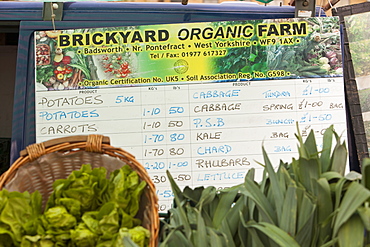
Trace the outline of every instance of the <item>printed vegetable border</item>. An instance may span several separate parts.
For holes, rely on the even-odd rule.
[[[59,90],[104,87],[114,87],[153,83],[185,83],[191,81],[232,81],[340,77],[343,76],[339,20],[335,17],[234,21],[162,25],[65,30],[35,32],[35,60],[37,89],[46,90]]]

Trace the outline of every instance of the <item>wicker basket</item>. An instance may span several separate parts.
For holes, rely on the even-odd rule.
[[[140,203],[140,208],[136,217],[142,220],[142,226],[148,229],[151,234],[150,243],[149,247],[155,247],[158,243],[159,220],[158,209],[158,201],[153,183],[143,166],[137,161],[133,155],[121,149],[110,146],[110,142],[109,137],[98,135],[90,135],[86,136],[74,136],[54,139],[41,143],[37,143],[29,146],[24,150],[20,152],[20,157],[13,164],[0,178],[0,189],[4,188],[10,191],[18,191],[22,192],[27,191],[31,193],[37,190],[43,195],[43,205],[45,205],[47,199],[53,190],[52,185],[55,180],[67,178],[72,171],[80,169],[82,164],[90,164],[93,168],[103,166],[110,172],[127,164],[135,171],[136,171],[141,179],[147,183],[147,186],[143,193]]]

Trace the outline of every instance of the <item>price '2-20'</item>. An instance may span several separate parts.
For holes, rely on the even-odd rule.
[[[158,162],[149,163],[151,162],[145,162],[144,167],[144,168],[148,170],[152,169],[157,170],[161,169],[165,169],[166,166],[164,162],[162,161]]]
[[[189,162],[187,161],[177,161],[173,162],[171,161],[166,164],[165,162],[161,161],[156,161],[154,162],[145,162],[144,164],[144,168],[147,170],[161,170],[175,168],[180,168],[189,166]]]

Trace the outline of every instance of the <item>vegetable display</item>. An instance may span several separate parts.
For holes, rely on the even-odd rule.
[[[245,73],[252,73],[255,71],[266,73],[268,69],[266,61],[267,61],[266,52],[266,46],[254,46],[250,47],[244,47],[230,48],[226,56],[224,57],[217,58],[215,62],[215,73],[238,73],[239,71]],[[219,26],[226,26],[245,23],[242,21],[225,21],[213,24]],[[249,20],[248,22],[255,26],[263,22],[263,20]],[[251,42],[258,41],[258,37],[254,36],[251,38]]]
[[[37,68],[36,73],[36,81],[44,86],[48,90],[53,90],[76,89],[80,88],[79,83],[86,79],[91,79],[93,73],[90,71],[89,58],[81,53],[75,52],[75,49],[62,49],[57,46],[57,38],[61,31],[40,31],[35,34],[36,48],[36,64]]]
[[[50,64],[50,47],[46,44],[38,44],[36,47],[36,64],[39,65],[46,65]]]
[[[297,36],[287,36],[285,39],[297,41],[287,44],[281,41],[278,36],[272,36],[270,45],[262,42],[263,38],[252,36],[249,42],[257,44],[256,45],[241,47],[230,48],[226,56],[217,58],[214,65],[216,73],[236,73],[240,72],[253,74],[255,72],[260,72],[264,75],[268,76],[268,71],[280,71],[277,79],[285,78],[289,79],[302,78],[306,78],[333,77],[342,75],[342,56],[340,48],[340,28],[336,17],[330,17],[326,18],[308,18],[303,20],[307,22],[307,35],[299,37]],[[274,24],[278,22],[284,23],[284,19],[279,20],[248,20],[254,27],[263,24]],[[233,25],[239,21],[218,22],[214,25],[224,26]]]
[[[354,72],[357,77],[370,76],[369,50],[368,49],[370,41],[369,38],[370,26],[368,22],[363,20],[368,20],[370,14],[367,12],[358,15],[348,16],[344,19],[349,43],[349,48],[351,55],[353,66]]]
[[[214,186],[180,189],[171,174],[167,172],[175,198],[175,206],[169,212],[168,220],[164,224],[160,241],[160,247],[187,247],[191,246],[232,247],[311,247],[316,246],[355,247],[364,247],[370,245],[370,208],[369,204],[370,196],[370,158],[365,158],[362,163],[362,174],[352,171],[344,176],[347,158],[347,150],[346,145],[334,130],[333,126],[329,126],[323,135],[322,150],[319,150],[313,129],[304,141],[298,128],[297,134],[299,157],[293,158],[290,163],[281,161],[276,167],[272,164],[264,147],[262,150],[264,158],[264,168],[262,180],[258,183],[255,178],[256,173],[254,168],[249,170],[243,183],[225,189],[219,190]]]
[[[107,170],[103,167],[92,169],[90,165],[83,165],[80,170],[73,171],[67,179],[56,180],[53,184],[54,191],[50,196],[42,214],[42,196],[38,191],[31,193],[9,192],[5,190],[0,191],[0,246],[19,246],[23,247],[40,246],[44,247],[53,246],[97,246],[101,247],[124,246],[136,246],[143,247],[149,245],[150,231],[141,226],[141,220],[135,217],[139,209],[141,195],[146,185],[146,181],[140,181],[139,175],[127,165],[111,173],[107,179]]]
[[[266,51],[269,70],[283,70],[290,71],[292,77],[304,78],[307,77],[320,77],[340,75],[343,73],[342,68],[342,63],[340,47],[340,28],[336,17],[322,19],[318,18],[307,18],[309,26],[308,35],[301,39],[299,43],[292,45],[283,45],[267,46]]]
[[[89,32],[89,29],[82,30],[77,28],[76,30],[50,31],[35,31],[35,49],[36,81],[40,87],[44,87],[47,90],[61,90],[80,89],[85,87],[83,82],[86,80],[130,78],[134,77],[134,73],[137,66],[136,55],[132,52],[126,50],[113,53],[91,54],[85,53],[81,47],[76,45],[67,47],[62,47],[58,46],[58,36],[61,34],[68,34]],[[118,28],[100,28],[96,31],[113,31]],[[110,48],[103,45],[100,49]],[[90,49],[94,50],[93,46],[85,49]]]
[[[131,72],[128,62],[122,59],[122,55],[115,55],[110,56],[106,55],[103,55],[101,63],[104,68],[104,73],[109,73],[113,75],[118,78],[124,78],[128,76]]]

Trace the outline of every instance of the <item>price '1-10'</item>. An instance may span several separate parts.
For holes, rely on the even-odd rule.
[[[146,120],[143,124],[143,129],[157,129],[161,127],[162,123],[160,121],[146,122]],[[183,121],[177,120],[172,120],[168,122],[168,127],[171,128],[178,128],[183,126],[184,125]]]
[[[159,115],[161,113],[161,109],[158,107],[148,109],[146,108],[143,109],[143,116],[150,116]],[[178,106],[173,106],[169,108],[168,114],[180,114],[185,112],[185,111],[184,107]]]

